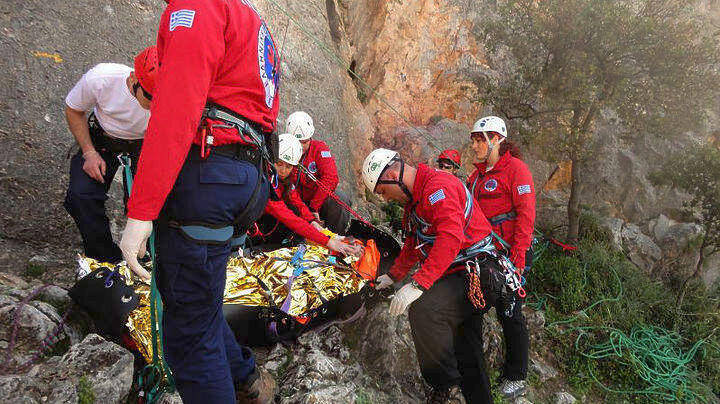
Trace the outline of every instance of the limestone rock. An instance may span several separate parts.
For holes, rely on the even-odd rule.
[[[658,260],[662,258],[662,250],[654,243],[652,239],[643,233],[637,225],[628,222],[623,228],[621,234],[623,246],[630,260],[641,268],[648,272],[652,269],[653,264]]]
[[[564,391],[560,391],[562,392],[557,392],[554,396],[554,400],[555,404],[572,404],[576,402],[576,398],[569,393]]]
[[[90,334],[81,343],[74,345],[63,357],[54,357],[41,364],[34,366],[27,374],[0,376],[0,396],[12,402],[37,403],[45,402],[60,403],[78,403],[78,390],[84,388],[91,390],[96,402],[109,403],[124,403],[132,384],[133,376],[133,357],[131,353],[95,334]]]

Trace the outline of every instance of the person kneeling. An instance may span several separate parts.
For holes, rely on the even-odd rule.
[[[252,244],[282,244],[284,240],[291,238],[294,233],[344,255],[361,255],[360,247],[346,244],[343,237],[336,236],[331,238],[322,233],[324,229],[300,198],[291,182],[290,175],[292,171],[298,164],[303,153],[301,143],[295,136],[288,134],[280,134],[279,139],[279,158],[275,165],[278,175],[273,184],[274,191],[280,200],[269,200],[263,215],[250,235]]]

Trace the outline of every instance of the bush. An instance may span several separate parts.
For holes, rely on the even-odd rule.
[[[708,339],[689,365],[689,371],[692,376],[688,382],[691,392],[678,392],[678,400],[692,400],[692,393],[703,394],[711,390],[720,391],[720,338],[713,333],[720,323],[718,295],[706,291],[699,282],[693,285],[681,310],[684,314],[675,322],[675,303],[677,296],[668,286],[654,280],[626,259],[622,253],[611,248],[608,234],[600,227],[597,218],[583,214],[581,232],[584,237],[573,254],[568,254],[551,247],[534,264],[528,276],[527,290],[532,294],[531,302],[535,300],[546,303],[547,335],[571,385],[580,395],[590,391],[607,401],[628,400],[644,403],[660,397],[642,394],[620,395],[604,390],[595,381],[615,390],[636,391],[650,387],[637,372],[638,366],[626,357],[620,358],[611,354],[607,358],[591,359],[584,355],[592,346],[609,342],[610,329],[618,330],[628,336],[637,327],[660,327],[670,330],[676,329],[681,337],[678,348],[687,353],[698,340]]]

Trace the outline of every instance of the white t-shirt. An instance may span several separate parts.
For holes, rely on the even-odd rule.
[[[110,136],[125,139],[140,139],[144,137],[150,115],[148,111],[142,108],[131,92],[126,83],[126,79],[133,70],[129,67],[121,64],[109,63],[102,63],[95,66],[82,76],[66,97],[66,104],[73,109],[87,112],[93,110],[101,126]]]

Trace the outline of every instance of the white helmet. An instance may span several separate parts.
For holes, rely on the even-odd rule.
[[[505,123],[502,119],[496,116],[488,116],[482,118],[475,122],[471,133],[490,132],[495,132],[500,134],[503,138],[507,138],[507,131]]]
[[[380,176],[389,163],[399,154],[394,151],[382,148],[379,148],[372,151],[365,159],[362,168],[362,178],[367,188],[373,193],[380,177]]]
[[[289,115],[286,122],[286,132],[295,136],[299,140],[304,140],[309,139],[313,136],[315,131],[313,121],[309,114],[303,111],[296,111]]]
[[[302,146],[297,138],[290,134],[286,133],[279,135],[279,160],[283,161],[294,166],[298,165],[303,153]]]

